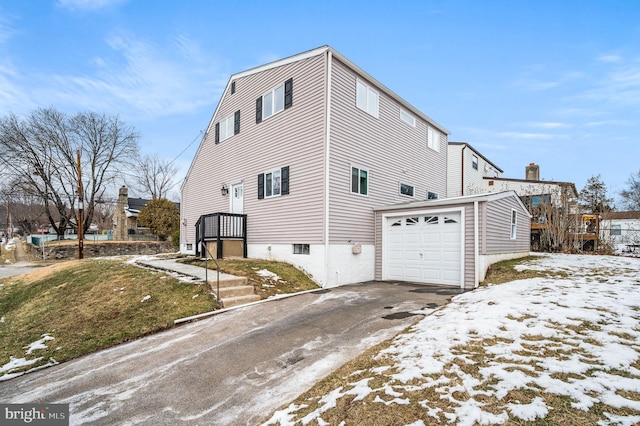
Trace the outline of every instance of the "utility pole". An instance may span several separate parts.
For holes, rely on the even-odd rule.
[[[83,192],[82,178],[81,171],[81,161],[80,150],[77,150],[77,162],[78,184],[78,208],[77,227],[78,241],[79,259],[83,259],[83,209],[84,205]]]

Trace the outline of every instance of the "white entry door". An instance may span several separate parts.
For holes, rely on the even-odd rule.
[[[243,183],[238,183],[240,184],[235,184],[231,186],[231,213],[243,214]]]
[[[456,211],[443,213],[416,214],[400,217],[388,218],[386,225],[387,229],[386,258],[382,260],[386,265],[386,279],[437,284],[462,285],[462,238],[461,213]]]

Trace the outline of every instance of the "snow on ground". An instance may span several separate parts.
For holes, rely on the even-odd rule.
[[[36,357],[28,360],[26,356],[21,358],[10,356],[10,361],[0,367],[0,381],[5,381],[29,372],[53,365],[58,364],[53,358],[50,358],[48,363],[42,366],[26,371],[15,372],[15,371],[27,366],[33,365],[42,359],[42,357]],[[43,334],[41,339],[31,343],[23,348],[26,350],[24,355],[31,355],[35,350],[47,349],[45,342],[55,339],[50,334]]]
[[[587,411],[597,403],[606,405],[599,425],[640,425],[640,369],[640,259],[622,257],[554,254],[541,256],[519,268],[551,272],[547,276],[485,287],[456,296],[451,303],[420,321],[408,333],[397,336],[389,347],[375,357],[384,366],[354,373],[349,387],[340,387],[307,404],[293,405],[274,414],[267,424],[307,424],[313,420],[325,425],[322,415],[335,406],[340,398],[351,397],[360,400],[370,396],[371,404],[402,405],[414,402],[424,408],[424,415],[440,421],[464,425],[505,423],[510,417],[530,421],[546,417],[551,409],[549,400],[559,395],[570,398],[572,407]],[[318,407],[300,419],[295,413],[307,406]],[[610,413],[614,409],[628,409],[629,415]],[[417,394],[424,398],[425,392],[435,392],[434,397],[417,400]],[[421,419],[415,419],[414,425],[424,424]],[[491,414],[484,406],[492,406]]]

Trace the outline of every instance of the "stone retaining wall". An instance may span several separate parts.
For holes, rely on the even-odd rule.
[[[83,248],[83,258],[125,255],[152,255],[160,253],[172,253],[177,251],[170,242],[145,241],[139,242],[130,242],[126,241],[118,242],[90,243],[85,240]],[[78,244],[70,245],[66,244],[60,245],[55,242],[45,244],[45,260],[78,259]],[[30,245],[31,253],[34,259],[42,260],[43,251],[41,247]]]

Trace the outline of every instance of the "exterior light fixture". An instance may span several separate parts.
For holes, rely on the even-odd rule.
[[[221,190],[221,195],[224,196],[228,195],[229,191],[227,185],[223,184]]]

